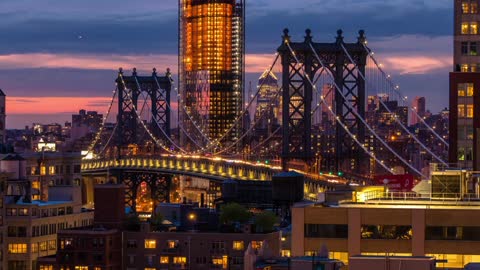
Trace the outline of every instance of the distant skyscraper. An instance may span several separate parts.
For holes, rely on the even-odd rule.
[[[259,121],[257,128],[265,129],[269,123],[268,121],[270,120],[278,123],[279,116],[280,112],[280,97],[276,96],[278,89],[278,79],[273,72],[268,72],[268,69],[260,76],[257,87],[259,92],[257,100],[257,105],[255,114],[254,118],[254,122]],[[268,107],[269,103],[274,104],[270,107],[270,111],[265,113],[264,112]],[[263,113],[263,118],[261,119]]]
[[[417,111],[418,115],[418,116],[423,117],[425,116],[426,108],[426,101],[425,97],[422,97],[416,96],[412,103],[412,107]],[[411,125],[414,125],[420,122],[416,114],[412,113],[411,116]]]
[[[4,92],[0,89],[0,142],[1,144],[5,144],[6,140],[6,96]]]
[[[479,54],[480,38],[479,25],[480,21],[479,6],[479,0],[454,0],[454,72],[450,72],[450,84],[449,147],[449,162],[453,163],[457,163],[456,167],[471,168],[475,170],[480,170],[480,105],[478,102],[480,99],[480,76],[479,71],[480,61]]]
[[[222,137],[234,124],[235,120],[241,113],[243,108],[244,92],[244,19],[245,5],[243,0],[179,0],[179,84],[181,95],[189,113],[208,134],[209,138],[216,139]],[[227,141],[232,141],[236,139],[241,131],[242,120],[238,124],[227,137]],[[181,114],[179,120],[184,122],[187,130],[192,131],[192,125],[186,116]]]
[[[328,107],[329,105],[333,111],[334,109],[334,105],[335,89],[333,85],[334,84],[327,83],[322,86],[322,95],[327,105],[326,105],[322,103],[321,106],[322,122],[323,120],[334,121],[333,116],[330,111]]]

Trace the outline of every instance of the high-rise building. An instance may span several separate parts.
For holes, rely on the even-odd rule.
[[[269,125],[273,124],[277,125],[280,118],[280,97],[277,93],[278,89],[278,79],[273,72],[269,72],[266,70],[260,77],[258,83],[258,90],[259,92],[256,107],[256,111],[254,116],[254,120],[257,124],[257,129],[267,129]],[[269,112],[265,112],[268,108]]]
[[[416,96],[412,103],[412,106],[416,111],[418,115],[418,116],[416,114],[412,113],[411,116],[411,125],[414,125],[420,122],[420,120],[418,117],[423,117],[425,116],[426,108],[426,101],[425,97],[422,97]]]
[[[6,96],[4,92],[0,89],[0,142],[1,144],[5,144],[6,140]]]
[[[221,138],[228,130],[232,129],[223,142],[234,141],[241,131],[242,121],[235,121],[242,111],[244,95],[244,26],[245,4],[243,0],[179,0],[179,84],[181,96],[191,117],[181,114],[180,117],[188,131],[192,130],[193,124],[190,117],[213,139]]]
[[[480,106],[480,77],[479,71],[480,61],[477,46],[480,46],[480,35],[478,27],[480,22],[480,14],[478,9],[480,2],[479,0],[454,0],[454,71],[450,73],[450,97],[449,156],[449,162],[456,163],[457,167],[480,169],[480,159],[477,154],[480,153]]]

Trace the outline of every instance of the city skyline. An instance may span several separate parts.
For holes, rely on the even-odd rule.
[[[65,3],[51,0],[45,5],[35,5],[31,2],[1,1],[0,8],[3,12],[1,32],[9,42],[0,45],[0,88],[7,93],[7,128],[19,128],[42,119],[51,119],[56,122],[69,119],[70,115],[82,108],[104,112],[112,89],[117,68],[121,66],[128,70],[136,66],[141,72],[149,72],[153,66],[162,71],[169,67],[175,72],[177,68],[177,1],[172,0],[159,4],[154,1],[144,0],[134,4],[115,6],[109,1],[102,1],[93,11],[89,1],[78,3]],[[349,3],[355,8],[343,11],[336,0],[322,2],[322,7],[310,12],[309,16],[297,16],[316,1],[299,1],[294,9],[289,8],[287,1],[276,1],[274,6],[267,1],[247,2],[247,30],[246,80],[255,82],[258,77],[272,61],[275,50],[280,45],[282,29],[288,25],[293,36],[300,39],[304,34],[304,28],[312,28],[314,40],[321,42],[333,42],[336,28],[344,28],[347,39],[354,37],[359,29],[365,29],[371,46],[406,94],[426,96],[428,109],[435,113],[448,106],[447,95],[435,94],[448,92],[446,74],[452,70],[452,26],[448,18],[452,18],[453,5],[448,1],[438,1],[419,4],[414,1],[365,1]],[[337,11],[341,16],[320,20],[318,15]],[[392,10],[389,16],[379,15],[381,9]],[[428,27],[432,22],[437,27]]]

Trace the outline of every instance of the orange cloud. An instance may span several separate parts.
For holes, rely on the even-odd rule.
[[[160,72],[168,67],[175,73],[178,68],[178,59],[177,55],[160,54],[144,55],[107,55],[85,54],[59,54],[33,53],[31,54],[18,54],[0,55],[0,69],[42,68],[67,68],[82,69],[105,70],[113,70],[121,67],[128,69],[135,67],[139,70],[144,71],[150,71],[155,66]],[[270,66],[273,62],[275,55],[273,54],[250,54],[246,55],[246,72],[255,73],[261,73]],[[275,71],[279,71],[279,63]]]
[[[387,56],[383,57],[383,63],[386,65],[382,68],[391,72],[396,72],[402,74],[424,74],[432,72],[436,70],[452,68],[453,62],[450,56],[427,56],[415,55],[413,56]]]
[[[72,114],[77,113],[81,109],[92,111],[96,111],[102,114],[105,114],[111,101],[111,97],[38,97],[13,97],[7,96],[7,114]],[[116,107],[117,100],[114,100],[111,114],[113,117],[109,117],[109,121],[113,119],[116,112],[117,105]],[[178,107],[177,102],[171,102],[171,110],[177,110]],[[144,104],[139,100],[138,107],[139,105],[138,111]],[[150,107],[150,105],[144,107],[145,113]]]
[[[115,55],[71,54],[57,54],[35,53],[32,54],[18,54],[0,55],[0,69],[38,68],[65,68],[103,70],[111,70],[121,67],[128,69],[135,67],[140,70],[145,71],[151,71],[154,66],[160,71],[169,67],[173,71],[177,70],[177,55]]]

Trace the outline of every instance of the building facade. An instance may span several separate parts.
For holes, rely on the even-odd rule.
[[[413,113],[411,115],[411,120],[410,125],[414,125],[420,122],[420,118],[419,120],[418,117],[424,117],[426,112],[426,101],[425,97],[420,97],[418,96],[413,100],[412,105],[413,109],[415,109],[418,115],[418,116]]]
[[[180,110],[180,119],[184,124],[188,132],[194,132],[194,125],[200,125],[201,129],[205,131],[211,139],[219,139],[234,125],[232,130],[226,137],[226,141],[234,141],[241,131],[241,121],[234,122],[242,112],[244,95],[244,41],[245,37],[244,30],[244,20],[245,4],[243,0],[179,0],[179,86],[181,97],[187,112]],[[190,118],[194,119],[196,123],[191,123]],[[184,143],[188,142],[184,138]]]
[[[480,84],[479,75],[480,60],[478,57],[478,46],[480,46],[480,39],[479,30],[480,16],[478,8],[480,1],[476,0],[454,0],[454,71],[450,73],[450,123],[449,162],[454,163],[458,166],[463,168],[480,169],[480,161],[476,154],[478,145],[480,115],[478,109]]]
[[[436,266],[450,268],[463,269],[465,264],[480,261],[480,221],[471,218],[479,214],[478,204],[467,202],[461,202],[451,203],[439,201],[401,200],[390,199],[385,201],[377,200],[361,203],[341,203],[334,207],[327,207],[319,205],[296,205],[292,210],[292,240],[292,256],[310,255],[325,244],[330,252],[330,258],[335,258],[347,263],[349,258],[359,255],[402,256],[429,256],[444,261]],[[363,194],[358,197],[368,197],[368,194]]]

